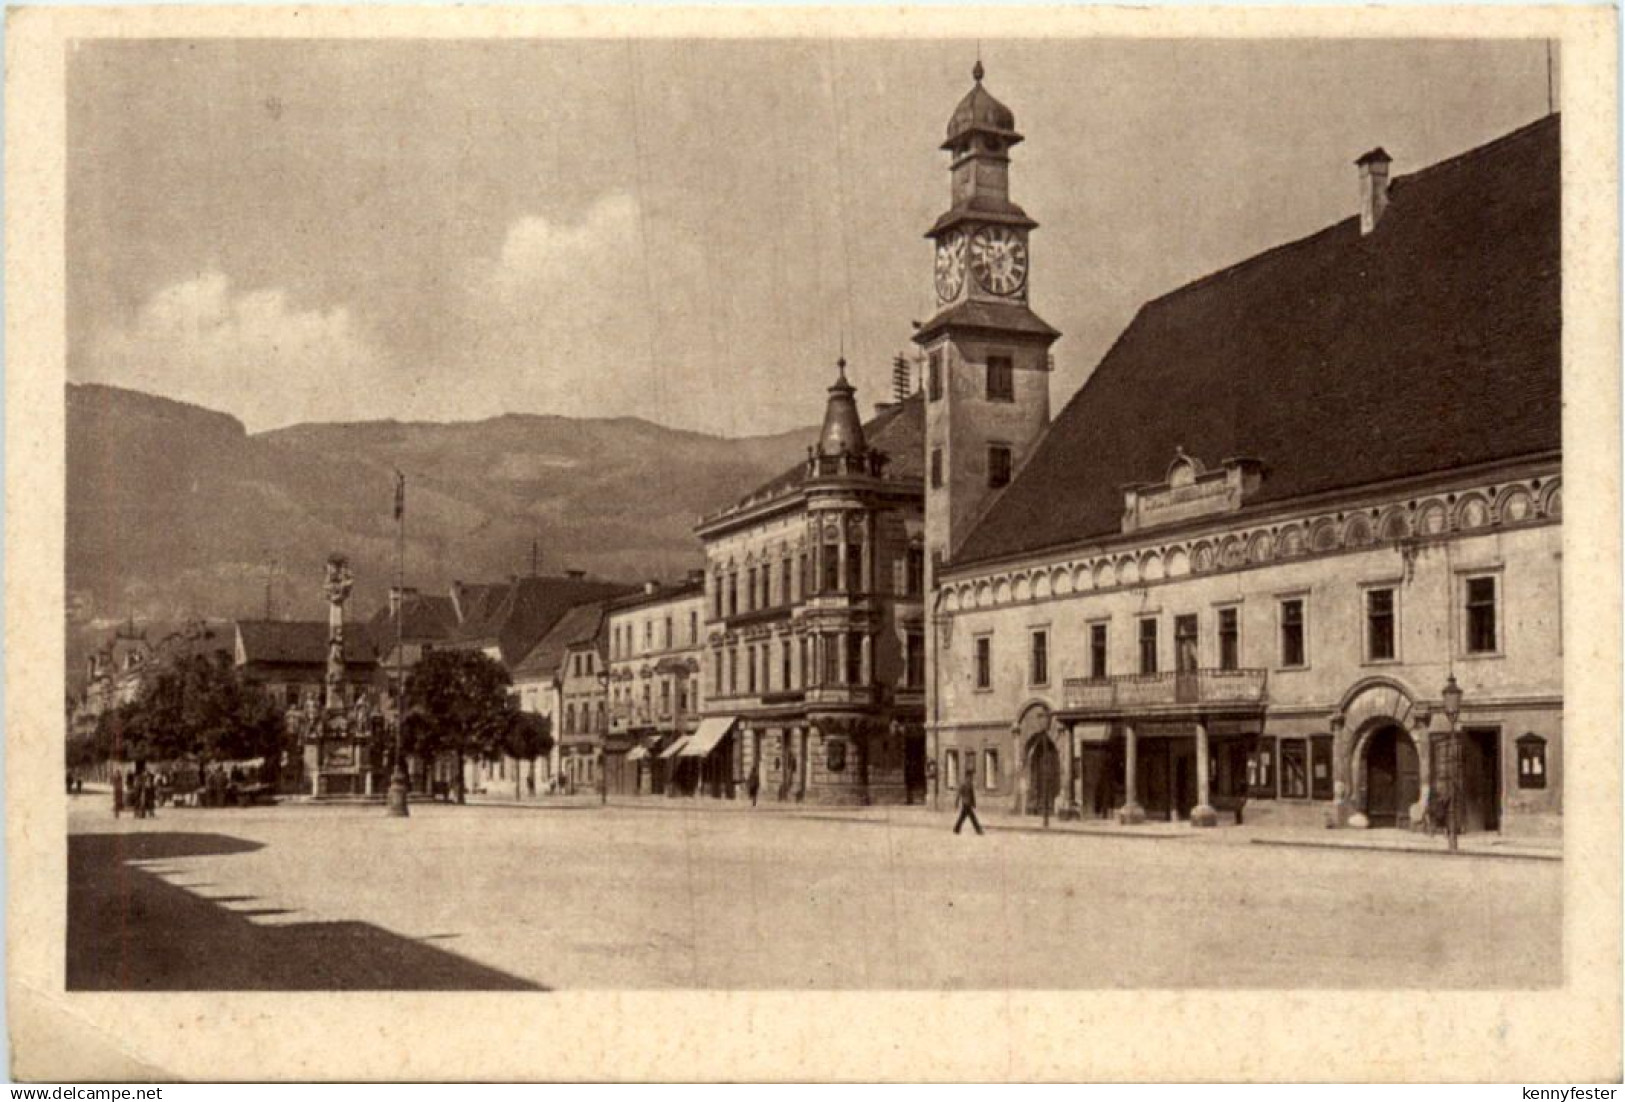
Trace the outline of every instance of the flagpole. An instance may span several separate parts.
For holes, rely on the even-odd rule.
[[[395,624],[396,631],[395,664],[395,680],[394,765],[388,792],[387,811],[388,817],[408,817],[409,778],[406,769],[403,734],[405,709],[403,663],[403,628],[405,611],[404,558],[405,475],[397,469],[395,493],[395,517],[397,524],[397,566]]]

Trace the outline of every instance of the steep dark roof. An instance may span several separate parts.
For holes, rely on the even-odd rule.
[[[454,603],[449,596],[418,593],[409,593],[403,603],[403,621],[401,634],[406,641],[438,641],[450,638],[459,629]],[[387,604],[374,615],[370,623],[375,637],[381,640],[387,639],[392,646],[395,635],[393,608]]]
[[[466,648],[499,647],[503,664],[512,669],[560,619],[573,606],[590,601],[600,601],[626,593],[634,588],[623,583],[576,577],[529,576],[517,578],[506,584],[464,588],[481,590],[477,617],[467,615],[453,639],[454,645]]]
[[[572,607],[559,619],[513,669],[516,675],[535,675],[550,676],[558,671],[570,648],[593,642],[601,632],[607,602],[597,601]]]
[[[920,391],[899,402],[883,408],[862,427],[869,450],[883,452],[889,458],[882,476],[887,480],[905,481],[922,479],[924,470],[924,398]],[[730,506],[704,518],[705,523],[717,519],[729,512],[780,496],[806,482],[807,466],[804,460],[759,486]]]
[[[1161,481],[1178,446],[1211,466],[1231,456],[1262,460],[1265,480],[1249,506],[1560,449],[1561,364],[1559,119],[1551,116],[1486,145],[1392,182],[1388,209],[1373,233],[1363,237],[1356,217],[1203,279],[1145,305],[1052,425],[1008,489],[996,499],[951,560],[958,565],[1103,537],[1119,531],[1125,483]]]
[[[236,627],[242,641],[246,660],[251,663],[304,664],[326,665],[328,625],[321,621],[287,621],[239,620]],[[364,624],[347,624],[345,632],[345,664],[367,664],[377,661],[372,637]]]

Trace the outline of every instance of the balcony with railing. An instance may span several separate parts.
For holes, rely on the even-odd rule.
[[[1267,671],[1263,669],[1199,669],[1151,674],[1120,675],[1102,678],[1068,678],[1063,685],[1063,708],[1070,713],[1122,714],[1145,710],[1258,710],[1267,701]]]

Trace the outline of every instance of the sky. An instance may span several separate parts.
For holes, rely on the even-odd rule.
[[[303,421],[470,420],[512,412],[638,418],[734,437],[817,423],[841,352],[864,405],[887,397],[892,360],[935,304],[928,227],[948,205],[948,157],[938,149],[949,114],[971,85],[974,41],[812,40],[94,41],[71,48],[68,85],[68,378],[131,387],[232,413],[254,432]],[[1069,399],[1145,300],[1356,213],[1356,156],[1381,144],[1401,176],[1526,124],[1547,112],[1547,56],[1544,42],[1027,40],[983,38],[986,88],[1012,109],[1027,140],[1013,151],[1011,194],[1040,224],[1031,239],[1030,305],[1064,335],[1054,348],[1053,404]]]

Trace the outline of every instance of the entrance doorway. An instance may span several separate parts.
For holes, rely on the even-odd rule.
[[[1463,832],[1498,831],[1500,801],[1500,732],[1496,729],[1467,729],[1460,731],[1461,764],[1461,810],[1459,826]],[[1447,799],[1451,794],[1452,772],[1455,755],[1449,733],[1439,733],[1433,739],[1436,783],[1441,796]]]
[[[1369,735],[1366,750],[1367,804],[1365,813],[1372,827],[1394,827],[1409,824],[1410,808],[1420,797],[1419,766],[1415,745],[1407,734],[1396,725],[1387,725]]]
[[[1031,738],[1026,749],[1028,798],[1025,811],[1030,815],[1043,815],[1046,806],[1053,811],[1055,802],[1060,792],[1060,765],[1059,754],[1047,735],[1040,733]]]
[[[905,798],[907,803],[924,803],[927,795],[926,754],[926,742],[924,733],[906,733],[903,740],[904,754]]]

